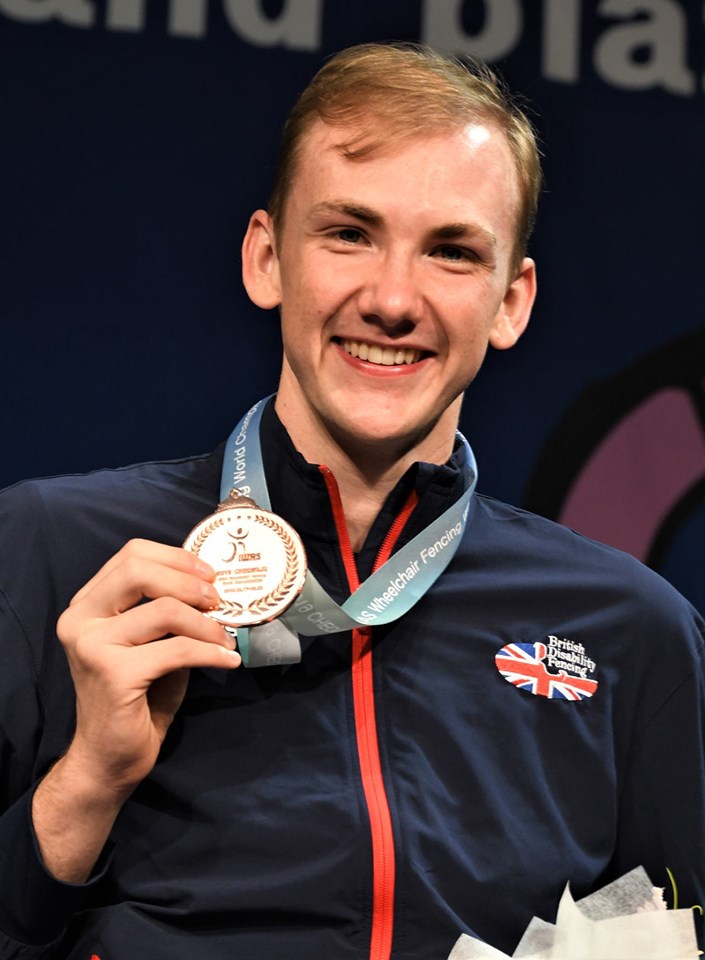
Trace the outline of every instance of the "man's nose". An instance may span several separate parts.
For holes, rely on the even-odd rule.
[[[389,331],[393,331],[399,334],[412,330],[420,320],[422,308],[422,295],[420,290],[417,270],[409,257],[398,254],[388,254],[381,257],[371,270],[369,275],[360,291],[359,304],[360,313],[366,321],[377,324]]]

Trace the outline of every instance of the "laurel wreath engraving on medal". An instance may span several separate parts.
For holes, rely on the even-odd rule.
[[[286,599],[291,596],[291,591],[296,582],[298,571],[298,557],[293,540],[287,530],[272,517],[267,515],[257,514],[254,519],[259,523],[276,531],[278,535],[283,541],[285,548],[286,566],[283,578],[275,589],[263,597],[250,603],[247,608],[253,615],[262,615],[265,620],[266,615],[281,604]]]
[[[200,533],[195,539],[193,543],[190,547],[191,551],[198,555],[201,547],[212,531],[223,525],[225,521],[224,517],[216,515],[210,524],[206,525]]]

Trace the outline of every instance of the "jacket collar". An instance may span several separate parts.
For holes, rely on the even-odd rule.
[[[333,515],[327,489],[319,465],[308,463],[296,449],[274,409],[274,404],[271,400],[263,412],[260,431],[263,462],[273,510],[291,523],[301,536],[306,548],[310,566],[323,586],[333,594],[343,597],[347,595],[346,579],[339,551]],[[448,462],[441,466],[420,461],[410,467],[389,495],[371,528],[365,543],[356,559],[361,580],[368,576],[387,533],[410,493],[415,488],[419,501],[396,544],[396,550],[405,544],[460,497],[464,490],[465,454],[462,445],[457,446]]]

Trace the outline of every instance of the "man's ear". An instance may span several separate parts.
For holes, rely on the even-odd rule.
[[[489,342],[495,349],[506,349],[514,346],[527,327],[537,290],[535,262],[529,258],[523,258],[519,272],[514,280],[509,286],[492,326],[489,337]]]
[[[243,282],[250,299],[258,306],[264,309],[270,309],[278,306],[281,301],[281,292],[278,255],[276,251],[274,225],[268,213],[263,210],[258,210],[251,216],[242,246],[242,272]]]

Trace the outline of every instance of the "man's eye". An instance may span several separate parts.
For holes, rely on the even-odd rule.
[[[445,245],[436,249],[435,254],[443,259],[450,261],[461,262],[472,259],[471,255],[469,251],[459,247],[447,245]]]
[[[359,242],[362,236],[360,231],[355,228],[342,228],[337,230],[335,236],[344,242],[354,244]]]

